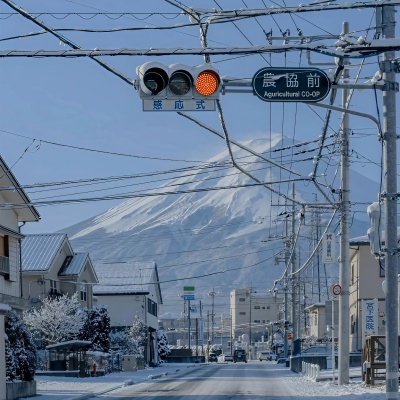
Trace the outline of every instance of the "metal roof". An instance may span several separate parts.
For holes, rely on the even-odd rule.
[[[48,271],[52,264],[54,259],[67,237],[63,232],[59,234],[48,234],[26,235],[21,244],[22,262],[22,272],[35,271]]]
[[[148,292],[151,284],[158,283],[156,272],[156,264],[153,262],[137,262],[121,263],[99,264],[94,267],[99,283],[93,287],[93,291],[94,295],[109,294],[126,294]],[[152,280],[153,274],[155,279]]]
[[[70,257],[67,257],[66,261],[60,271],[58,275],[61,276],[80,275],[81,272],[84,266],[89,255],[89,253],[74,253],[74,255]]]

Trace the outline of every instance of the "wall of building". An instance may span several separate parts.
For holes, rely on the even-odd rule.
[[[132,326],[136,313],[141,320],[146,322],[145,313],[145,296],[141,295],[102,295],[96,294],[97,299],[96,306],[106,305],[110,316],[110,323],[112,327],[121,327]],[[157,321],[157,327],[158,325],[158,319]]]
[[[236,337],[239,335],[251,333],[257,340],[256,336],[264,335],[269,324],[282,318],[280,311],[282,303],[282,299],[275,297],[263,297],[259,296],[254,293],[250,293],[250,289],[236,289],[230,292],[230,311],[232,319],[232,324],[233,336]],[[249,326],[250,322],[251,324],[251,332]]]
[[[19,262],[19,243],[17,238],[8,235],[9,251],[9,262],[10,270],[9,279],[2,275],[0,275],[0,293],[9,296],[18,297],[19,299],[21,292],[20,285]],[[18,231],[18,227],[11,227]]]
[[[350,351],[362,350],[364,342],[362,337],[361,324],[362,319],[361,300],[379,299],[379,310],[378,312],[379,318],[378,335],[385,335],[385,329],[384,325],[385,317],[385,295],[382,288],[382,284],[385,278],[382,275],[379,262],[371,253],[369,244],[360,246],[351,246],[350,267],[350,300],[349,304],[350,308]]]

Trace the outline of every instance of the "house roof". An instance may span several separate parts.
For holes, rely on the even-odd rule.
[[[0,155],[0,167],[3,171],[0,178],[0,186],[4,189],[2,193],[6,202],[13,204],[21,204],[17,207],[13,207],[16,214],[19,222],[31,222],[40,220],[40,216],[38,212],[35,207],[31,203],[31,201],[10,169],[2,157]]]
[[[26,235],[21,244],[22,262],[22,272],[41,271],[48,271],[65,240],[67,239],[67,235],[62,233],[58,233],[54,234],[44,234]]]
[[[67,257],[58,275],[61,276],[68,276],[75,275],[79,276],[87,261],[89,256],[89,253],[74,253],[74,255],[72,256]]]
[[[123,294],[144,293],[148,293],[151,285],[156,283],[159,291],[158,277],[156,263],[152,261],[153,262],[139,262],[117,263],[101,264],[95,265],[95,270],[100,284],[95,285],[93,288],[94,295],[109,294]]]

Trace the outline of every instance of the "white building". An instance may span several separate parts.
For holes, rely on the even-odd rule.
[[[28,300],[31,306],[40,305],[40,300],[48,296],[55,297],[65,294],[72,295],[78,291],[79,297],[82,307],[93,308],[93,285],[98,282],[93,266],[88,253],[76,253],[74,252],[66,234],[60,233],[54,234],[44,234],[26,235],[22,242],[21,250],[22,258],[22,275],[23,297]]]
[[[282,299],[278,297],[268,296],[256,293],[248,288],[243,289],[236,289],[230,292],[230,310],[232,321],[232,336],[236,339],[239,335],[248,334],[250,341],[261,341],[262,337],[267,334],[269,324],[282,319]]]
[[[27,308],[27,303],[21,296],[21,264],[20,252],[21,240],[24,236],[20,233],[19,224],[22,223],[39,221],[40,217],[38,212],[31,204],[30,200],[4,160],[0,156],[0,185],[1,189],[0,196],[0,206],[7,204],[15,204],[18,206],[7,206],[1,208],[0,229],[0,400],[6,399],[6,380],[4,344],[4,316],[10,308],[20,311]]]
[[[162,298],[158,275],[157,267],[155,262],[128,262],[126,263],[115,263],[99,264],[95,265],[95,270],[100,283],[94,287],[95,302],[99,306],[104,305],[107,307],[110,318],[111,327],[115,329],[120,329],[132,326],[134,320],[137,315],[148,327],[148,344],[145,355],[147,363],[157,362],[156,348],[156,332],[158,329],[158,312],[160,304],[162,304]]]

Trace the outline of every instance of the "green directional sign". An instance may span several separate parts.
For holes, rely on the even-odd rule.
[[[318,102],[324,99],[328,94],[331,87],[331,83],[327,75],[324,71],[314,68],[279,68],[267,67],[259,70],[253,77],[252,84],[254,94],[264,101],[271,102]]]

